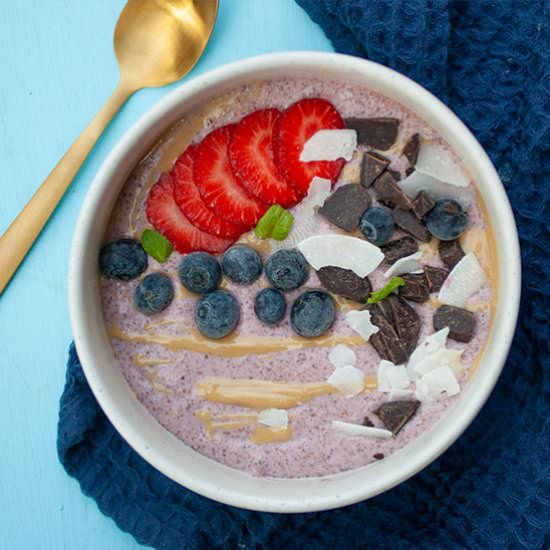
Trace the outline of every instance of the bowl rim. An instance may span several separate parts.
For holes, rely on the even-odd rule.
[[[420,85],[400,73],[371,61],[336,53],[302,51],[265,54],[226,64],[186,81],[162,98],[142,115],[122,137],[105,160],[87,192],[76,226],[70,252],[68,283],[70,318],[76,346],[83,370],[93,393],[102,409],[119,433],[137,453],[163,474],[180,484],[202,495],[233,506],[267,512],[307,512],[336,508],[369,498],[391,488],[414,475],[442,454],[468,427],[490,395],[504,365],[515,330],[520,301],[521,271],[519,241],[510,204],[498,175],[488,156],[462,121],[443,103]],[[413,456],[404,463],[392,460],[401,450],[380,462],[359,469],[320,478],[257,478],[222,465],[201,455],[201,459],[213,472],[212,476],[182,468],[174,454],[172,445],[182,444],[157,423],[163,432],[159,446],[145,435],[146,427],[137,425],[135,419],[141,412],[121,405],[116,390],[110,387],[107,378],[108,368],[102,370],[95,357],[98,351],[91,339],[102,320],[97,311],[88,312],[89,289],[98,284],[91,277],[85,254],[101,203],[117,169],[137,146],[140,137],[145,136],[182,102],[232,79],[262,80],[253,76],[267,70],[282,70],[288,67],[325,71],[346,71],[369,79],[369,86],[377,90],[380,86],[392,89],[393,97],[402,96],[400,101],[439,131],[438,124],[443,124],[451,135],[443,135],[454,149],[462,148],[474,162],[476,169],[483,173],[483,182],[495,200],[490,206],[491,222],[500,221],[496,238],[499,248],[499,301],[490,338],[490,365],[486,351],[476,374],[476,384],[469,384],[454,411],[459,411],[458,419],[441,430],[442,419],[430,430],[409,443],[404,449],[415,446]],[[224,468],[242,480],[242,474],[250,479],[250,487],[228,486]],[[369,469],[377,475],[366,476],[357,474]],[[222,485],[215,479],[217,475],[226,481]],[[315,492],[319,482],[326,487]],[[498,320],[498,342],[494,339]],[[163,121],[166,130],[170,124]]]

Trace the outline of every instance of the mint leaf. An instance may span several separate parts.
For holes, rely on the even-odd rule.
[[[388,296],[398,288],[405,285],[405,281],[400,277],[392,277],[388,283],[382,288],[375,292],[371,292],[370,297],[367,302],[369,304],[373,304],[379,302]]]
[[[165,237],[153,229],[145,229],[142,234],[141,239],[141,243],[144,251],[160,263],[164,263],[170,255],[173,249],[171,242]]]
[[[278,220],[275,224],[271,233],[271,237],[275,240],[281,241],[285,239],[288,235],[292,226],[294,219],[293,215],[288,211],[284,210],[282,214]]]
[[[293,215],[278,204],[274,204],[269,208],[258,222],[255,228],[255,233],[258,238],[263,239],[272,238],[276,240],[284,240],[288,235],[294,219]]]

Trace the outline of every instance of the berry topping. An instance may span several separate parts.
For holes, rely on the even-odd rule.
[[[222,274],[220,265],[215,257],[208,253],[204,252],[194,252],[187,255],[183,258],[179,268],[179,277],[181,282],[185,288],[192,292],[201,294],[210,292],[216,289],[220,282]]]
[[[195,321],[200,332],[206,337],[214,339],[220,339],[230,334],[235,328],[239,320],[240,315],[238,303],[232,294],[224,290],[215,290],[215,291],[205,295],[198,302],[195,313]]]
[[[144,278],[135,289],[134,296],[134,304],[143,314],[150,315],[159,313],[168,307],[172,301],[174,296],[174,291],[171,279],[166,275],[162,273],[151,273]]]
[[[271,284],[276,288],[283,291],[293,290],[298,288],[308,279],[308,264],[302,253],[295,249],[283,249],[278,251],[274,254],[266,261],[265,270],[266,275]]]
[[[286,312],[286,301],[284,296],[279,290],[272,288],[265,288],[256,295],[254,305],[254,310],[258,318],[264,323],[268,325],[274,325],[278,323],[283,319]]]
[[[297,198],[292,188],[279,173],[273,159],[273,128],[281,113],[276,109],[263,109],[252,113],[243,118],[236,127],[231,138],[229,149],[229,156],[232,168],[238,179],[249,195],[267,204],[278,203],[285,207],[290,207],[297,203]]]
[[[434,208],[426,215],[426,225],[429,231],[438,239],[446,241],[458,238],[464,231],[468,223],[468,214],[456,200],[448,198],[444,198],[436,201]]]
[[[140,243],[133,239],[126,238],[110,242],[101,249],[99,259],[99,265],[100,269],[105,276],[109,278],[127,281],[136,278],[146,270],[148,263],[147,256]]]
[[[384,245],[389,241],[395,230],[395,226],[392,214],[388,209],[377,207],[373,207],[366,210],[362,216],[359,223],[359,227],[365,238],[372,243],[378,246]]]
[[[162,174],[159,180],[151,189],[147,202],[146,211],[149,222],[162,234],[170,240],[178,252],[185,253],[200,250],[215,253],[223,252],[232,244],[233,240],[210,235],[196,228],[183,213],[176,204],[174,197],[174,187],[172,177],[167,174]]]
[[[177,160],[172,171],[174,186],[174,197],[177,204],[189,221],[199,229],[207,233],[227,238],[236,238],[246,231],[249,227],[231,223],[218,216],[205,204],[193,179],[193,168],[197,145],[190,145]]]
[[[312,178],[316,176],[329,179],[334,183],[344,164],[342,159],[334,161],[325,161],[301,162],[299,158],[305,144],[317,131],[325,129],[344,129],[344,123],[337,111],[328,101],[318,98],[306,98],[295,103],[282,113],[275,125],[274,132],[273,148],[275,164],[288,183],[300,197],[306,196]]]
[[[244,188],[233,172],[229,158],[228,146],[236,125],[228,125],[217,129],[206,136],[198,146],[193,169],[193,175],[195,183],[205,204],[219,216],[232,224],[243,225],[249,228],[256,223],[265,210],[265,204],[248,196]]]
[[[320,290],[310,290],[304,292],[297,298],[292,307],[290,315],[291,325],[294,331],[301,336],[308,338],[318,337],[326,332],[332,325],[335,319],[336,309],[335,303],[332,297],[324,291]]]
[[[235,283],[244,284],[248,284],[258,279],[262,271],[263,267],[261,258],[257,251],[248,246],[239,244],[230,248],[224,253],[222,261],[222,268],[225,275]]]

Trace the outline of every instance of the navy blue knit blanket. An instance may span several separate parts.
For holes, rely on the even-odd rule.
[[[143,461],[114,430],[90,392],[73,346],[70,352],[65,390],[61,399],[58,439],[58,455],[67,472],[78,480],[84,493],[96,500],[100,510],[142,544],[165,550],[221,548],[236,549],[299,549],[504,548],[550,549],[550,329],[548,325],[550,302],[550,1],[476,0],[296,0],[328,35],[337,51],[363,57],[388,65],[421,83],[448,104],[469,127],[489,153],[500,174],[513,205],[521,240],[524,278],[522,304],[517,333],[503,374],[485,407],[464,435],[441,457],[409,481],[373,499],[341,509],[319,513],[288,515],[250,512],[215,503],[175,484]]]

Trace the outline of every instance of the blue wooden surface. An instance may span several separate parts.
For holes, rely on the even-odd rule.
[[[76,481],[66,475],[57,460],[55,447],[58,400],[63,387],[67,346],[71,339],[66,292],[66,276],[69,246],[79,209],[91,180],[111,148],[135,120],[167,92],[169,88],[141,91],[129,101],[102,137],[35,246],[0,301],[0,549],[18,550],[53,549],[105,550],[139,548],[138,544],[99,512],[94,502],[82,495]],[[12,219],[112,91],[117,81],[117,68],[112,49],[112,33],[124,0],[0,0],[0,232],[4,231]],[[220,0],[220,12],[211,42],[190,77],[228,62],[261,53],[298,49],[331,50],[330,43],[293,0]]]

